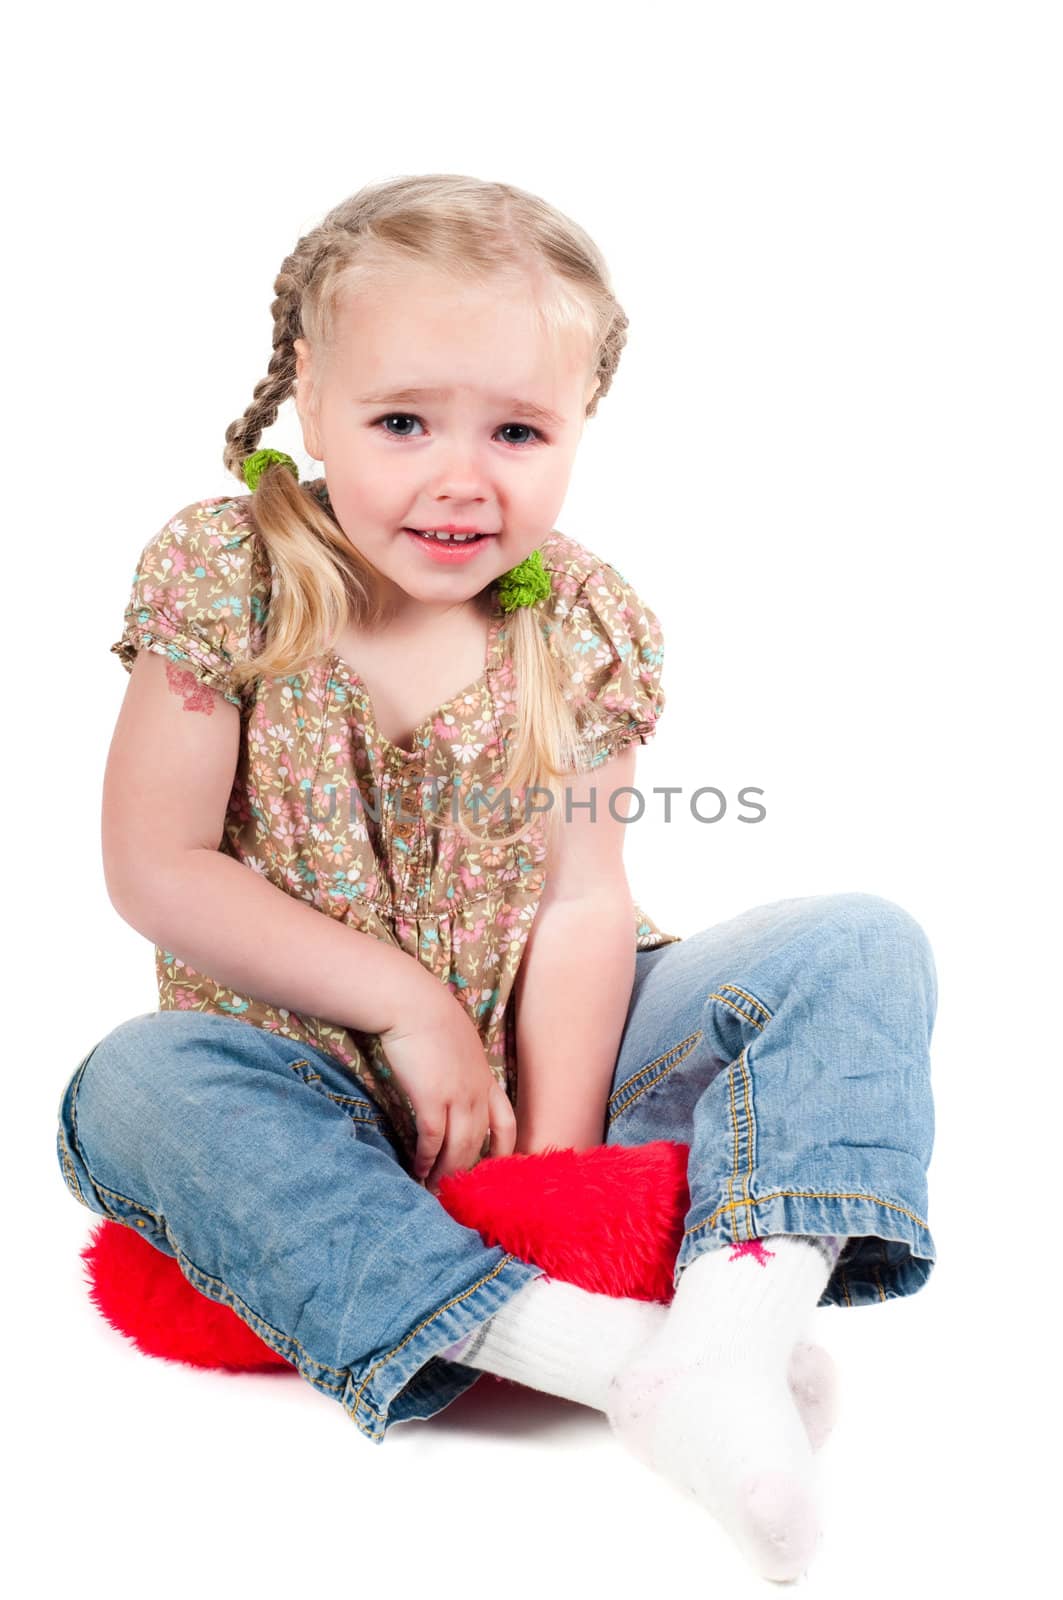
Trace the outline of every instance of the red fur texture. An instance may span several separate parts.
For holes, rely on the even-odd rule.
[[[441,1181],[439,1200],[457,1221],[480,1232],[483,1240],[540,1267],[546,1274],[598,1293],[667,1302],[673,1297],[672,1274],[689,1200],[686,1177],[687,1145],[666,1140],[638,1146],[601,1146],[584,1151],[560,1150],[484,1159],[469,1171],[453,1173]],[[204,1367],[241,1371],[294,1373],[295,1367],[273,1350],[229,1308],[200,1293],[183,1275],[176,1259],[156,1249],[131,1226],[104,1219],[80,1253],[87,1267],[89,1296],[105,1319],[146,1354]]]

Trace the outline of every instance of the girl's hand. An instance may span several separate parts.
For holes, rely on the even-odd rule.
[[[516,1138],[516,1115],[507,1095],[492,1074],[481,1040],[472,1022],[450,994],[441,990],[437,1001],[430,1001],[426,1011],[423,996],[414,1020],[394,1025],[378,1035],[389,1066],[414,1107],[418,1136],[413,1175],[436,1195],[441,1178],[454,1171],[472,1169],[485,1153],[494,1156],[513,1154]],[[482,1148],[490,1136],[489,1151]]]

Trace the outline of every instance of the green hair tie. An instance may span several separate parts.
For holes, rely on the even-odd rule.
[[[268,448],[255,451],[244,460],[242,469],[245,482],[253,494],[264,472],[275,465],[285,466],[293,473],[297,482],[299,478],[298,466],[292,458],[283,452]]]
[[[499,579],[499,592],[502,609],[506,612],[533,605],[551,592],[551,581],[549,573],[544,568],[540,551],[534,550],[530,555]]]

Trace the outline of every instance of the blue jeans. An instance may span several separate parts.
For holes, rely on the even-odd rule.
[[[56,1148],[65,1183],[88,1210],[136,1228],[205,1295],[230,1307],[319,1390],[339,1401],[367,1438],[379,1444],[395,1422],[432,1417],[483,1375],[440,1356],[543,1270],[483,1241],[413,1179],[383,1113],[339,1061],[231,1017],[160,1010],[124,1021],[84,1056],[62,1094]],[[773,901],[658,949],[640,951],[603,1130],[604,1144],[636,1145],[663,1138],[689,1144],[689,1207],[673,1280],[702,1252],[773,1233],[846,1235],[849,1240],[818,1303],[855,1306],[912,1294],[926,1282],[936,1256],[927,1221],[927,1172],[935,1132],[928,1049],[936,1010],[937,972],[921,926],[898,904],[867,893],[843,893]]]

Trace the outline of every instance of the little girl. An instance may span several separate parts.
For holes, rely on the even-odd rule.
[[[360,190],[299,242],[275,281],[273,356],[245,414],[227,429],[224,461],[249,492],[194,502],[173,516],[141,552],[116,654],[131,675],[107,760],[102,818],[106,883],[117,912],[155,944],[160,1009],[118,1025],[78,1065],[61,1098],[57,1151],[66,1184],[88,1209],[138,1228],[201,1292],[232,1309],[379,1444],[393,1423],[432,1417],[488,1371],[601,1410],[624,1445],[708,1508],[766,1578],[803,1572],[819,1539],[812,1453],[830,1424],[830,1360],[801,1336],[816,1305],[864,1305],[917,1292],[936,1259],[925,1213],[933,1126],[928,1050],[937,1001],[934,961],[922,928],[896,903],[861,892],[776,901],[684,938],[663,931],[632,900],[622,863],[626,791],[663,707],[661,624],[614,566],[554,527],[585,423],[611,386],[628,326],[598,249],[579,226],[535,196],[501,183],[430,174]],[[690,1202],[669,1305],[595,1294],[547,1275],[453,1220],[437,1198],[440,1179],[489,1155],[660,1140],[687,1142]],[[258,442],[290,395],[319,477],[300,483],[295,462]]]

